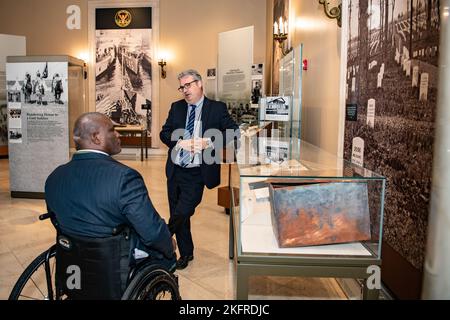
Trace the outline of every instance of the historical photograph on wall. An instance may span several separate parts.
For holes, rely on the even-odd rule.
[[[95,65],[96,75],[95,95],[97,111],[107,115],[114,122],[121,125],[149,125],[149,133],[151,128],[151,113],[150,109],[152,98],[152,70],[151,65],[153,57],[153,45],[152,22],[151,18],[152,12],[151,7],[143,8],[120,8],[96,9],[96,61]],[[145,119],[148,114],[150,119]]]
[[[4,100],[0,100],[0,147],[5,146],[8,144],[7,120],[7,102]]]
[[[43,107],[48,106],[67,106],[68,96],[68,92],[67,63],[55,62],[33,62],[31,63],[23,63],[7,64],[7,97],[8,105],[19,103],[22,107],[27,106]]]
[[[259,100],[262,96],[264,92],[264,82],[263,84],[264,76],[264,65],[261,63],[257,64],[253,64],[252,66],[252,70],[251,99],[251,106],[254,108],[258,108]]]
[[[347,117],[345,124],[345,134],[344,157],[355,163],[388,177],[385,201],[384,235],[383,240],[419,271],[423,268],[431,184],[434,126],[436,107],[440,23],[439,18],[439,1],[431,0],[397,1],[393,0],[349,0],[349,21],[346,84],[346,100],[347,112],[354,116]]]
[[[0,71],[0,148],[6,146],[7,146],[8,142],[7,123],[7,103],[6,98],[7,100],[6,88],[7,84],[6,83],[6,72],[4,71]],[[0,156],[3,155],[0,150]]]
[[[204,82],[204,86],[205,94],[208,98],[212,99],[216,99],[217,93],[217,81],[216,74],[217,69],[215,68],[208,68],[206,74],[206,79]]]
[[[247,100],[231,100],[226,102],[227,108],[229,113],[234,121],[239,124],[245,123],[252,124],[257,123],[258,109],[251,107]]]

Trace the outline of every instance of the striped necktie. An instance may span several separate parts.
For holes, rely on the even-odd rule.
[[[187,140],[192,138],[194,129],[195,115],[195,111],[196,105],[189,105],[191,109],[190,108],[190,112],[188,122],[184,133],[183,140]],[[180,151],[180,164],[182,167],[186,167],[191,161],[191,153],[183,150],[182,148]]]

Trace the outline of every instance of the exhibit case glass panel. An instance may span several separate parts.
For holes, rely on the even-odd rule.
[[[301,257],[326,257],[381,260],[381,248],[385,183],[385,177],[341,159],[304,141],[296,139],[278,139],[279,148],[264,149],[264,146],[277,144],[274,139],[263,137],[250,137],[243,135],[237,155],[237,162],[231,166],[232,212],[236,241],[236,250],[238,257],[253,256],[251,257],[294,259]],[[284,150],[286,145],[295,146],[290,150]],[[283,153],[289,154],[287,158]]]
[[[301,115],[302,65],[302,55],[303,45],[300,44],[283,57],[280,61],[279,80],[280,78],[278,95],[267,96],[260,98],[259,109],[259,119],[260,123],[269,121],[273,122],[273,128],[278,130],[277,136],[282,137],[294,137],[300,139],[301,127]]]

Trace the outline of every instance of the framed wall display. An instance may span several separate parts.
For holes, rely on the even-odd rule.
[[[90,68],[90,90],[91,106],[96,105],[92,109],[105,114],[114,122],[121,125],[147,127],[149,136],[156,136],[159,129],[159,80],[158,73],[153,71],[159,69],[155,58],[159,43],[159,0],[139,0],[122,3],[115,1],[100,0],[102,1],[89,2],[89,38],[91,63]],[[151,110],[147,109],[151,106]]]
[[[205,87],[205,93],[208,98],[212,99],[216,99],[217,93],[217,82],[216,73],[217,69],[215,68],[208,68],[206,74],[206,80],[204,81]]]
[[[244,101],[249,102],[251,95],[251,66],[253,62],[253,51],[254,27],[250,26],[220,33],[219,34],[218,61],[218,96],[221,101]]]
[[[251,92],[251,105],[254,109],[258,107],[259,100],[262,96],[264,92],[264,65],[261,63],[257,64],[253,64],[252,67],[252,74],[251,79],[252,77]]]
[[[208,69],[207,70],[207,79],[216,79],[216,68],[210,68]]]

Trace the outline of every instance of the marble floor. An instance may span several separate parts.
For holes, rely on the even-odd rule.
[[[235,267],[233,261],[228,258],[228,218],[223,209],[217,205],[217,189],[205,190],[203,200],[192,219],[192,227],[195,246],[195,258],[186,269],[177,271],[179,278],[181,295],[184,300],[198,299],[225,300],[235,298]],[[45,212],[45,204],[43,200],[21,199],[10,198],[8,160],[0,159],[0,299],[7,299],[14,284],[26,266],[40,253],[48,248],[54,241],[55,233],[50,221],[38,221],[38,215]],[[251,277],[249,284],[249,299],[348,299],[335,279],[276,277]],[[167,222],[169,217],[164,168],[165,156],[151,156],[143,162],[135,160],[119,160],[125,164],[134,168],[142,174],[147,185],[152,202],[159,213]],[[228,174],[223,167],[222,174],[222,181],[227,181]]]

